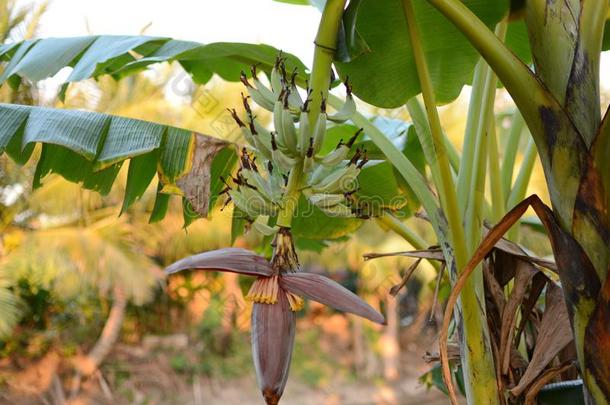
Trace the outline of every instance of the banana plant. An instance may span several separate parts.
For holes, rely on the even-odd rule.
[[[193,182],[178,183],[176,179],[194,171],[189,160],[163,182],[171,185],[164,192],[181,190],[200,214],[224,190],[260,231],[277,236],[273,261],[276,269],[292,268],[290,239],[278,237],[299,220],[294,214],[302,199],[329,215],[358,216],[367,212],[352,195],[348,180],[367,169],[363,153],[340,143],[331,155],[317,155],[316,135],[329,105],[337,111],[333,119],[347,118],[370,139],[383,154],[422,205],[433,226],[453,283],[470,272],[467,262],[481,240],[483,217],[501,222],[502,213],[522,199],[530,165],[510,184],[519,130],[510,135],[507,163],[501,171],[493,157],[498,153],[494,142],[493,105],[497,77],[511,94],[520,111],[513,122],[518,129],[521,115],[529,128],[544,167],[553,206],[551,240],[566,239],[571,243],[553,243],[573,327],[581,371],[590,394],[601,404],[608,400],[608,359],[603,348],[609,332],[601,321],[608,312],[607,275],[609,255],[608,197],[609,183],[608,152],[610,119],[599,120],[599,52],[609,41],[603,37],[608,0],[571,2],[466,0],[386,0],[375,2],[329,0],[320,5],[322,17],[315,43],[314,63],[309,76],[301,62],[286,53],[277,61],[277,50],[267,46],[223,43],[206,45],[163,38],[101,36],[34,40],[0,47],[0,58],[8,62],[0,79],[17,87],[22,80],[41,80],[70,65],[73,69],[65,84],[110,73],[116,79],[140,71],[154,62],[177,61],[201,85],[215,73],[228,80],[242,80],[250,95],[244,102],[246,117],[233,113],[246,141],[245,150],[240,147],[240,167],[231,184],[214,186],[198,200],[193,198]],[[121,144],[103,131],[85,156],[73,141],[74,128],[50,139],[42,127],[29,126],[20,107],[6,106],[6,121],[13,132],[5,137],[7,151],[14,159],[24,161],[33,142],[48,142],[46,160],[39,173],[54,170],[94,188],[110,184],[112,175],[103,172],[106,145]],[[467,396],[470,403],[501,403],[485,317],[481,270],[463,282],[457,319]],[[399,107],[406,102],[432,175],[435,193],[415,165],[370,119],[353,109],[351,93],[378,107]],[[443,134],[435,104],[454,100],[465,83],[474,85],[461,160]],[[157,154],[174,156],[175,144],[165,141],[165,133],[146,150],[123,144],[116,161],[132,158],[129,171],[145,170],[152,179],[156,162],[162,182],[166,174]],[[389,214],[378,219],[418,248],[425,248],[425,242]],[[76,149],[90,166],[86,175],[65,167],[66,159],[49,159]],[[249,106],[249,99],[273,112],[274,131],[261,127]],[[333,64],[346,84],[349,96],[344,101],[328,92]],[[493,204],[489,208],[484,198],[486,166],[489,162]],[[254,65],[269,77],[271,89],[259,84],[257,73],[242,65]],[[62,125],[76,122],[69,113],[44,110],[49,116],[62,117]],[[412,97],[423,94],[425,110]],[[534,160],[533,148],[529,147],[528,162]],[[207,147],[202,141],[193,156]],[[105,183],[89,179],[104,175]],[[526,65],[533,59],[536,74]],[[53,150],[55,142],[68,149]]]

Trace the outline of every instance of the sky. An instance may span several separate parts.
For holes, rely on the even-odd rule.
[[[58,36],[72,36],[92,34],[114,34],[137,35],[145,26],[147,35],[168,37],[205,43],[222,41],[267,43],[285,51],[294,53],[309,66],[313,53],[313,41],[321,13],[313,7],[297,6],[266,0],[174,0],[170,1],[150,0],[50,0],[48,11],[42,19],[39,33],[41,37]],[[30,1],[20,0],[24,4]],[[37,4],[42,0],[35,0]]]
[[[138,35],[145,26],[147,35],[162,36],[205,43],[221,41],[230,41],[267,43],[299,57],[307,66],[311,66],[313,51],[313,41],[320,16],[318,10],[313,7],[288,5],[270,0],[175,0],[170,1],[150,0],[49,0],[50,4],[47,13],[43,16],[39,33],[41,37],[60,36],[72,36],[92,34],[115,34]],[[610,51],[602,55],[601,72],[602,91],[610,92]],[[20,4],[40,3],[44,0],[17,0]]]

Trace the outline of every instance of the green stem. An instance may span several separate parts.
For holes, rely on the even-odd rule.
[[[327,0],[324,8],[316,37],[314,42],[315,48],[313,62],[313,66],[310,78],[309,87],[312,92],[311,96],[309,121],[310,125],[314,125],[320,110],[322,100],[328,98],[331,76],[332,62],[333,62],[336,50],[338,34],[345,6],[346,0]]]
[[[470,186],[474,164],[475,141],[478,130],[479,118],[481,113],[484,85],[488,68],[484,60],[481,59],[475,67],[472,86],[472,91],[468,111],[464,139],[463,143],[461,164],[459,169],[457,186],[460,211],[464,214],[468,202]]]
[[[377,221],[397,234],[407,241],[412,247],[418,250],[426,249],[429,247],[429,243],[422,238],[415,232],[409,228],[399,219],[389,212],[386,212],[376,219]]]
[[[417,132],[419,139],[421,144],[422,142],[421,138],[431,139],[429,121],[426,113],[417,97],[413,97],[407,102],[406,106]],[[454,173],[458,173],[460,165],[460,158],[457,151],[446,135],[445,131],[442,131],[444,144],[446,149],[451,167]],[[430,144],[430,142],[426,142],[426,144]]]
[[[458,208],[456,191],[446,150],[436,104],[434,92],[417,26],[414,10],[410,0],[402,0],[403,8],[407,22],[413,52],[426,110],[428,115],[432,142],[430,146],[434,151],[433,159],[428,162],[436,175],[435,181],[440,197],[441,205],[447,218],[450,237],[458,269],[466,264],[467,254],[460,212]]]
[[[492,215],[491,219],[493,223],[497,223],[502,218],[506,211],[499,161],[499,155],[497,143],[497,137],[496,133],[495,120],[491,119],[489,123],[488,144],[488,163],[489,177],[490,191],[492,203]]]
[[[528,185],[530,180],[537,154],[535,145],[532,139],[530,139],[527,146],[519,172],[509,196],[507,200],[507,208],[511,209],[524,199],[526,195]],[[519,243],[519,224],[517,223],[508,231],[508,238],[514,242]]]
[[[280,210],[276,224],[281,227],[285,227],[290,228],[294,214],[296,210],[301,192],[303,180],[303,165],[300,161],[290,172],[287,186],[287,190],[283,200],[282,210]]]
[[[310,124],[315,125],[322,101],[328,97],[332,64],[337,43],[337,38],[346,0],[327,0],[324,8],[315,41],[314,58],[310,81],[310,87],[312,91],[310,106]],[[287,190],[280,213],[278,215],[277,226],[290,227],[301,193],[303,178],[303,163],[299,162],[290,172],[287,186]]]
[[[521,114],[517,108],[514,112],[510,130],[506,144],[502,164],[502,183],[503,195],[508,199],[512,185],[513,174],[515,165],[515,161],[521,137],[525,123]]]

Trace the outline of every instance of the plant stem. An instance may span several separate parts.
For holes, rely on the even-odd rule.
[[[399,219],[389,212],[386,212],[377,218],[377,221],[393,231],[404,239],[414,248],[418,250],[427,249],[429,244],[415,232],[409,228]]]
[[[332,63],[334,58],[337,38],[346,0],[327,0],[324,8],[315,41],[314,58],[309,86],[312,91],[310,105],[310,124],[314,125],[317,119],[322,100],[328,98]],[[303,162],[301,161],[290,171],[287,190],[283,203],[283,207],[278,216],[277,226],[290,227],[301,193],[303,178]]]
[[[276,224],[281,227],[285,227],[289,228],[291,225],[292,219],[296,210],[300,196],[302,187],[303,164],[300,161],[290,172],[287,187],[287,191],[284,197],[282,209],[280,210]]]
[[[461,164],[458,174],[457,188],[458,194],[460,211],[464,214],[468,203],[470,186],[474,163],[475,140],[478,129],[479,119],[481,112],[483,93],[487,69],[485,61],[481,59],[477,64],[474,71],[470,100],[463,143]]]
[[[492,203],[492,215],[491,219],[495,224],[502,218],[506,211],[499,161],[499,154],[498,150],[496,129],[495,124],[495,120],[491,119],[489,123],[488,144],[488,163],[489,177],[490,191]]]
[[[519,145],[524,126],[525,123],[521,114],[517,108],[514,112],[510,130],[506,144],[504,154],[502,165],[502,184],[503,194],[507,199],[511,190],[515,160]]]
[[[314,125],[318,116],[322,100],[327,98],[329,93],[332,64],[336,50],[338,34],[345,6],[346,0],[327,0],[324,8],[316,37],[314,42],[315,46],[312,71],[311,73],[309,87],[312,92],[311,96],[309,121],[310,125]]]
[[[417,26],[414,9],[410,0],[403,0],[402,4],[406,18],[418,75],[430,124],[433,145],[435,152],[434,160],[428,162],[433,168],[433,175],[437,171],[436,185],[439,192],[442,207],[447,218],[453,257],[458,274],[466,264],[468,252],[462,222],[462,214],[458,205],[456,190],[452,177],[450,166],[444,146],[441,127],[435,100],[434,92]],[[469,403],[486,404],[497,404],[499,400],[495,371],[484,309],[480,306],[485,299],[477,296],[477,290],[482,290],[482,276],[477,279],[471,278],[461,293],[462,320],[461,355],[467,396]]]
[[[439,193],[441,204],[447,218],[449,229],[450,239],[452,243],[458,268],[466,264],[467,254],[460,212],[458,208],[456,191],[451,172],[448,156],[446,151],[436,104],[434,92],[418,30],[413,7],[410,0],[402,0],[403,7],[409,29],[409,33],[419,79],[430,126],[430,132],[432,139],[432,145],[426,145],[434,151],[433,159],[428,162],[436,176],[435,182]]]
[[[529,183],[537,155],[536,147],[532,139],[530,139],[527,146],[521,166],[513,187],[507,200],[507,208],[511,209],[524,199],[527,191],[527,187]],[[508,238],[514,242],[519,243],[519,223],[517,223],[508,231]]]
[[[421,144],[421,138],[422,136],[427,139],[431,139],[429,121],[426,113],[417,97],[412,97],[406,104],[409,114],[416,128],[417,133]],[[442,131],[444,143],[452,170],[457,174],[460,166],[460,158],[457,151],[448,138],[445,132]]]

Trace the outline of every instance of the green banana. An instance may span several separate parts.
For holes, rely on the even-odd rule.
[[[344,83],[346,90],[347,95],[346,100],[342,107],[337,111],[333,114],[329,114],[328,119],[334,122],[342,123],[352,118],[356,112],[357,108],[354,97],[353,98],[351,85],[349,83],[348,78]]]
[[[253,226],[257,231],[265,236],[270,236],[275,234],[279,229],[280,228],[276,226],[272,227],[267,224],[268,218],[268,217],[263,216],[259,216],[252,224]]]
[[[248,188],[244,188],[239,191],[235,190],[229,190],[228,193],[235,206],[243,212],[250,218],[254,219],[263,214],[267,210],[261,208],[260,202],[256,203],[250,198],[245,196],[242,192]],[[274,211],[270,209],[269,211]],[[259,196],[261,199],[263,198]]]
[[[235,109],[227,109],[231,115],[232,117],[240,128],[242,135],[247,142],[247,143],[256,148],[252,134],[252,133],[249,127],[241,120],[237,114]]]
[[[255,84],[258,83],[257,87],[252,86],[248,80],[246,74],[242,70],[240,77],[240,79],[247,89],[249,95],[255,103],[264,108],[270,111],[274,110],[273,109],[273,101],[275,97],[272,92],[263,85],[255,76],[253,77]],[[256,72],[253,70],[253,74]]]
[[[247,187],[240,187],[239,194],[245,199],[248,206],[252,211],[258,212],[259,215],[275,215],[277,212],[277,206],[270,201],[265,198],[257,191],[251,188]]]
[[[256,126],[255,121],[251,118],[249,125],[249,130],[252,135],[254,146],[255,148],[264,159],[268,160],[272,160],[272,153],[270,149],[266,144],[264,140],[265,136],[262,131],[259,133]]]
[[[345,196],[342,194],[313,194],[308,197],[309,201],[313,204],[319,207],[329,208],[345,201]]]
[[[247,182],[256,188],[257,190],[263,197],[272,202],[278,202],[277,196],[272,192],[271,187],[268,181],[259,173],[253,170],[242,170],[241,174]]]
[[[277,59],[275,64],[271,72],[270,79],[271,87],[276,99],[279,98],[283,88],[283,79],[280,64],[283,63],[281,57],[281,53]]]
[[[310,144],[310,140],[313,146],[313,141],[312,134],[310,130],[309,121],[309,112],[305,110],[301,112],[299,123],[299,132],[298,130],[299,146],[298,151],[301,156],[305,156],[307,154]]]
[[[332,172],[331,168],[320,165],[318,165],[314,170],[310,176],[309,179],[308,184],[312,185],[318,183]]]
[[[287,149],[292,153],[296,155],[298,154],[297,147],[297,143],[298,143],[295,125],[293,120],[292,115],[288,109],[288,96],[291,92],[287,92],[284,99],[284,108],[283,113],[281,117],[281,132],[283,132],[283,138],[285,142]],[[276,128],[277,132],[279,130]]]
[[[336,192],[346,193],[354,190],[356,185],[356,180],[360,170],[354,164],[334,170],[331,174],[324,178],[318,183],[311,186],[312,191],[319,194],[326,193],[338,193]]]
[[[338,204],[331,207],[325,208],[319,207],[327,216],[334,217],[342,217],[346,218],[351,217],[355,217],[351,209],[347,206],[343,204]]]
[[[320,159],[318,159],[319,163],[326,166],[334,166],[346,159],[348,154],[359,135],[362,133],[363,129],[361,128],[352,136],[346,144],[343,144],[342,139],[336,149]],[[359,152],[356,156],[360,157]]]
[[[335,166],[345,160],[350,150],[350,148],[345,145],[341,141],[335,150],[334,150],[318,160],[319,163],[325,166],[331,167]]]
[[[323,143],[326,131],[327,121],[327,115],[325,109],[325,103],[323,100],[322,104],[322,108],[320,113],[317,118],[313,133],[313,146],[314,154],[318,153]]]

